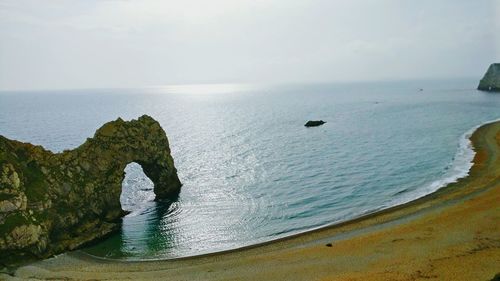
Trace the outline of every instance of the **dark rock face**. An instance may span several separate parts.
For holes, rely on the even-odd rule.
[[[0,263],[6,264],[13,260],[41,258],[76,248],[84,244],[109,234],[120,227],[120,218],[126,213],[121,209],[120,198],[125,166],[131,162],[136,162],[142,166],[145,174],[153,181],[155,194],[157,199],[174,197],[178,195],[181,186],[169,147],[168,139],[160,124],[150,117],[145,115],[138,119],[126,122],[121,119],[104,124],[94,135],[78,148],[55,154],[39,146],[23,143],[0,136]]]
[[[322,125],[326,123],[326,122],[322,120],[312,121],[311,120],[309,121],[303,126],[308,127],[313,127]]]
[[[500,63],[493,63],[495,64],[491,64],[483,78],[480,81],[480,82],[478,86],[478,90],[487,91],[491,91],[500,92]]]

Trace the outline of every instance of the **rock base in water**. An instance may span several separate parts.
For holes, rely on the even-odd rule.
[[[106,236],[119,228],[121,217],[126,213],[121,209],[120,198],[125,166],[132,162],[140,163],[144,172],[154,182],[154,191],[157,199],[174,197],[178,195],[181,186],[169,147],[167,136],[158,122],[145,114],[137,120],[127,121],[120,119],[107,123],[97,130],[94,136],[76,149],[54,154],[40,146],[20,142],[0,136],[0,263],[5,265],[15,261],[42,258],[77,248],[84,244]]]

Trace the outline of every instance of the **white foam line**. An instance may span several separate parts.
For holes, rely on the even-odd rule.
[[[492,123],[500,121],[500,118],[488,121],[475,126],[463,134],[460,139],[458,149],[455,154],[453,161],[449,167],[448,172],[442,177],[426,186],[408,194],[402,201],[400,197],[397,201],[392,201],[386,206],[384,208],[398,205],[406,203],[432,193],[446,186],[451,183],[454,183],[463,178],[468,176],[473,164],[473,160],[476,153],[470,139],[473,133],[482,126]]]

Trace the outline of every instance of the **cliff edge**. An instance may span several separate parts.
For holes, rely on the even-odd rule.
[[[174,197],[178,195],[181,186],[170,150],[167,137],[159,123],[145,114],[137,120],[127,121],[119,119],[105,124],[97,130],[94,136],[77,148],[54,154],[40,146],[20,142],[0,136],[0,264],[8,264],[14,261],[43,258],[72,249],[107,235],[120,227],[120,218],[126,213],[121,209],[120,197],[124,175],[124,169],[131,161],[141,165],[145,174],[154,182],[154,191],[157,199]]]
[[[500,92],[500,63],[492,63],[485,74],[482,79],[481,79],[477,89],[479,90],[486,91],[491,91]]]

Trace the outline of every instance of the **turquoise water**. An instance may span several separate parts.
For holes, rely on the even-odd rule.
[[[127,167],[121,200],[124,208],[132,212],[124,218],[121,231],[107,240],[84,250],[93,255],[110,258],[147,259],[180,257],[231,249],[270,240],[349,219],[423,196],[467,173],[472,155],[465,134],[475,126],[500,117],[500,96],[473,90],[478,82],[472,78],[463,80],[372,83],[261,86],[237,85],[206,85],[124,89],[22,92],[0,92],[0,134],[15,139],[40,144],[53,151],[74,148],[80,144],[105,122],[121,117],[128,120],[147,113],[159,121],[167,133],[183,187],[179,199],[171,204],[153,202],[152,183],[144,176],[139,165],[133,163]],[[321,127],[306,128],[302,125],[309,119],[322,119],[328,122]]]

